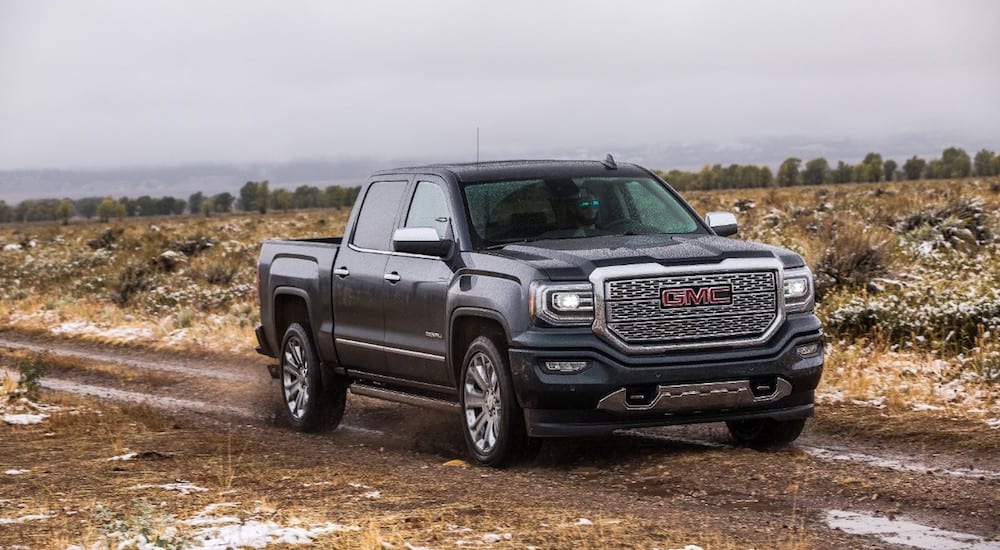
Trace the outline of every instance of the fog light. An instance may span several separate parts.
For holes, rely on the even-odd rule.
[[[799,356],[804,358],[814,356],[818,354],[821,350],[820,344],[817,342],[803,345],[797,347],[797,352]]]
[[[590,363],[587,361],[545,361],[544,366],[545,370],[550,372],[564,374],[578,373],[589,367]]]

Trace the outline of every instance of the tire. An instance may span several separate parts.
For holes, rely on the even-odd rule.
[[[281,395],[285,416],[294,430],[304,432],[314,432],[337,428],[345,410],[347,384],[339,377],[324,389],[322,380],[321,365],[310,332],[299,323],[293,323],[287,329],[282,340],[280,355],[279,375]]]
[[[771,419],[755,419],[751,420],[745,420],[727,421],[726,423],[732,437],[739,443],[756,449],[773,449],[786,446],[799,437],[805,425],[806,419],[802,419],[786,421],[779,421]]]
[[[492,340],[480,335],[469,344],[462,365],[460,391],[460,400],[462,412],[462,429],[469,452],[475,461],[485,466],[500,467],[525,456],[538,449],[539,440],[532,440],[527,435],[522,408],[518,405],[506,359]]]

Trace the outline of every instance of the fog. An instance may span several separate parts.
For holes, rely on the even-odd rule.
[[[892,2],[423,2],[63,2],[42,0],[0,2],[0,170],[184,164],[196,162],[280,162],[298,159],[475,159],[478,127],[482,158],[533,156],[542,153],[646,147],[662,143],[708,143],[796,135],[818,138],[869,137],[876,140],[897,134],[948,134],[995,147],[1000,137],[1000,35],[996,33],[1000,2]]]

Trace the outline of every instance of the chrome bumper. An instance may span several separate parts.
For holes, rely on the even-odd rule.
[[[741,408],[771,403],[789,396],[792,392],[792,384],[783,378],[777,377],[772,394],[755,397],[749,380],[658,386],[658,393],[649,403],[629,403],[627,388],[622,388],[604,397],[598,402],[597,409],[621,414],[635,412],[660,412],[667,413],[691,411]]]

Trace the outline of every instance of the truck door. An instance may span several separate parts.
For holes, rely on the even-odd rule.
[[[452,384],[445,359],[448,338],[447,329],[447,302],[448,290],[454,272],[445,260],[438,257],[395,253],[390,257],[386,268],[385,331],[387,372],[394,376],[445,386]],[[418,180],[409,205],[405,212],[404,227],[433,227],[441,237],[453,235],[450,228],[452,218],[445,188],[440,182]]]
[[[385,372],[386,356],[384,350],[384,316],[383,303],[385,287],[384,275],[391,248],[391,234],[397,223],[397,217],[408,181],[384,181],[371,183],[365,195],[348,241],[339,251],[333,267],[334,334],[339,358],[343,366],[376,373]]]

